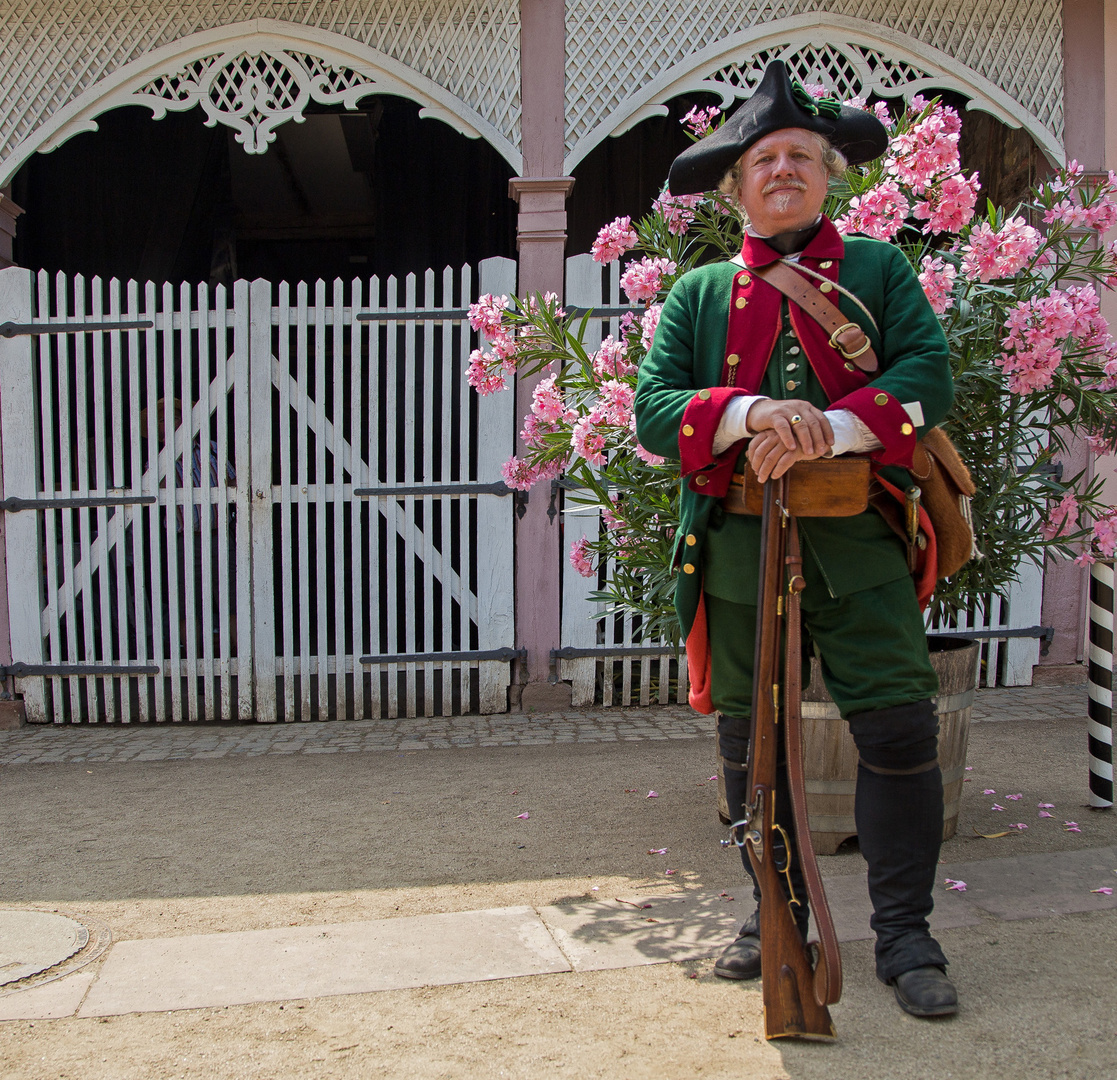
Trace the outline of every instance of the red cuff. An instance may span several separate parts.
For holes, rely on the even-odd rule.
[[[912,457],[917,441],[915,427],[908,413],[894,396],[870,384],[831,403],[830,409],[849,409],[869,428],[882,444],[882,448],[871,453],[871,457],[881,465],[895,464],[909,469],[912,465]]]
[[[697,392],[685,408],[679,433],[679,455],[682,475],[686,475],[714,464],[720,459],[713,454],[713,442],[726,407],[732,398],[745,395],[743,389],[732,387],[712,387]]]
[[[680,466],[682,476],[689,476],[688,485],[692,490],[714,497],[722,497],[728,489],[743,440],[739,440],[718,456],[713,454],[713,441],[727,405],[734,397],[743,396],[746,391],[733,387],[711,387],[697,392],[685,408],[679,434]]]

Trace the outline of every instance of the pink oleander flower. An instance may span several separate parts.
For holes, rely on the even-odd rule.
[[[1076,497],[1073,492],[1067,492],[1050,513],[1047,520],[1041,524],[1040,529],[1041,535],[1048,540],[1052,540],[1058,536],[1077,528],[1079,509]]]
[[[491,340],[500,332],[503,318],[506,312],[509,299],[506,295],[496,296],[492,294],[485,294],[469,307],[468,320],[472,328]]]
[[[503,329],[496,330],[491,339],[492,355],[499,360],[505,371],[510,373],[515,372],[517,361],[517,342],[511,331]]]
[[[603,507],[601,513],[603,522],[607,530],[612,531],[624,527],[624,521],[618,516],[617,511],[619,507],[619,497],[614,494],[610,496],[610,507]]]
[[[979,189],[978,175],[975,171],[968,179],[960,172],[945,178],[938,186],[928,190],[926,198],[917,202],[913,210],[913,217],[927,222],[922,231],[926,234],[938,232],[958,232],[972,219]]]
[[[535,417],[544,422],[553,423],[558,420],[567,418],[567,410],[562,390],[555,386],[555,376],[551,375],[539,382],[533,391],[532,398],[531,410]]]
[[[632,419],[632,413],[635,388],[628,383],[618,380],[608,380],[601,385],[599,402],[595,412],[600,412],[603,422],[620,427],[627,427]]]
[[[695,106],[680,120],[680,124],[688,127],[693,134],[700,138],[712,132],[714,120],[721,114],[721,109],[715,106],[704,108]]]
[[[1081,228],[1087,225],[1086,210],[1081,204],[1068,198],[1052,205],[1044,214],[1043,222],[1049,224],[1057,221],[1071,228]]]
[[[921,261],[922,270],[918,277],[921,284],[934,312],[940,315],[944,313],[954,305],[952,293],[957,273],[956,267],[940,257],[934,257],[927,255]]]
[[[652,453],[642,446],[638,441],[634,441],[634,451],[639,458],[648,464],[654,466],[662,465],[667,460],[663,457]]]
[[[602,228],[592,245],[591,252],[593,260],[603,264],[607,264],[617,260],[621,255],[630,250],[638,243],[638,237],[632,226],[630,216],[623,216],[616,219]]]
[[[964,275],[984,282],[1013,276],[1026,266],[1035,255],[1042,242],[1042,237],[1035,229],[1027,225],[1023,218],[1015,217],[1006,221],[1000,230],[994,231],[987,222],[982,222],[970,232],[967,243],[962,247],[962,271]]]
[[[501,472],[507,486],[515,490],[527,490],[540,479],[539,470],[524,459],[514,456],[502,465]]]
[[[651,349],[655,333],[662,309],[662,305],[652,304],[645,311],[641,321],[641,343],[646,351]]]
[[[674,261],[661,257],[654,258],[644,257],[638,262],[629,263],[621,276],[620,284],[630,302],[635,303],[639,301],[654,300],[663,287],[663,279],[675,272],[677,265]]]
[[[574,423],[571,438],[572,451],[592,465],[603,465],[606,461],[606,436],[601,430],[603,418],[596,408],[588,414],[580,417]]]
[[[586,549],[588,539],[584,534],[581,539],[575,542],[571,547],[569,558],[571,566],[582,576],[586,578],[596,578],[596,571]]]
[[[1098,457],[1107,456],[1113,453],[1117,447],[1117,438],[1111,436],[1109,437],[1102,433],[1091,433],[1087,435],[1087,440],[1092,452]]]
[[[541,449],[546,445],[545,436],[557,433],[562,430],[559,424],[542,420],[536,415],[530,414],[525,417],[524,426],[520,433],[520,439],[528,447],[534,449]]]
[[[499,362],[491,354],[487,354],[478,349],[471,353],[466,371],[467,379],[470,385],[475,388],[480,395],[486,396],[506,388],[504,372]]]
[[[669,232],[673,235],[684,235],[695,218],[694,208],[702,202],[703,196],[695,195],[674,196],[665,190],[653,203],[653,209],[664,217]]]
[[[915,194],[921,194],[941,179],[959,171],[960,161],[958,148],[960,120],[955,110],[941,105],[936,105],[908,131],[893,137],[885,164],[886,171]]]
[[[617,341],[609,334],[602,342],[597,352],[593,354],[591,362],[594,373],[599,378],[615,378],[636,373],[636,366],[628,362],[625,355],[625,341]]]
[[[890,240],[902,226],[909,209],[908,201],[894,180],[886,180],[859,197],[855,196],[850,202],[849,213],[834,223],[842,234],[859,233],[881,240]]]
[[[1101,556],[1111,559],[1117,551],[1117,508],[1111,508],[1100,516],[1093,524],[1093,545]]]

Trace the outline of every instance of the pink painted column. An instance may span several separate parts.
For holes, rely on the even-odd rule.
[[[1117,0],[1064,0],[1064,138],[1067,160],[1076,159],[1088,173],[1099,173],[1116,166],[1117,156],[1107,152],[1108,130],[1117,124],[1117,53],[1109,42],[1117,30]],[[1054,628],[1055,636],[1047,656],[1041,656],[1035,676],[1036,682],[1059,681],[1059,676],[1076,676],[1084,657],[1088,570],[1060,558],[1046,563],[1041,618],[1043,624]],[[1067,477],[1090,466],[1092,456],[1084,440],[1077,440],[1060,459]],[[1110,298],[1102,298],[1111,320],[1117,315]]]
[[[521,123],[523,175],[510,180],[510,196],[518,201],[519,295],[549,292],[563,295],[566,228],[565,200],[573,185],[573,178],[562,175],[565,150],[565,8],[563,0],[521,0]],[[515,607],[517,644],[527,650],[526,662],[519,664],[520,709],[541,711],[570,705],[570,686],[550,682],[553,670],[549,652],[560,645],[560,516],[550,514],[550,493],[543,484],[530,491],[522,517],[517,517],[515,545],[516,572]],[[517,379],[517,419],[528,412],[537,377]]]

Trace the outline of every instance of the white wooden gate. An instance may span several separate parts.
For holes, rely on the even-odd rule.
[[[471,270],[407,278],[401,292],[396,280],[294,286],[238,281],[230,298],[223,288],[70,280],[13,268],[0,272],[0,404],[12,673],[33,721],[284,719],[390,716],[504,710],[513,649],[512,508],[498,473],[514,435],[511,394],[477,399],[462,377],[472,341],[464,311],[475,294]],[[481,265],[481,291],[513,292],[515,263],[490,259]]]
[[[587,598],[595,586],[581,577],[563,560],[561,676],[573,684],[573,704],[635,705],[686,699],[687,677],[685,656],[676,657],[674,650],[663,642],[643,640],[633,616],[608,614]],[[1039,625],[1043,583],[1042,568],[1025,561],[1005,600],[992,596],[945,623],[929,625],[929,633],[976,635],[983,643],[979,681],[987,685],[1031,685],[1032,667],[1038,662],[1042,629]],[[604,317],[587,322],[587,347],[595,349],[606,332],[619,336],[619,311],[625,308],[619,285],[620,263],[603,268],[587,254],[566,259],[566,304],[597,309]],[[567,506],[564,516],[565,546],[583,534],[595,540],[601,527],[599,514]]]

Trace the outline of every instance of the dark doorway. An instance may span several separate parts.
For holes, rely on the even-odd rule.
[[[206,128],[200,109],[153,121],[148,110],[131,106],[101,116],[98,132],[78,135],[50,154],[36,154],[14,178],[12,197],[24,209],[15,243],[16,263],[30,268],[126,279],[230,283],[236,278],[290,280],[396,274],[473,263],[488,256],[515,256],[516,205],[507,196],[511,168],[485,141],[467,139],[438,120],[420,118],[418,104],[396,97],[371,97],[362,102],[361,111],[322,110],[280,127],[265,155],[248,155],[226,127]]]

